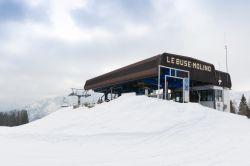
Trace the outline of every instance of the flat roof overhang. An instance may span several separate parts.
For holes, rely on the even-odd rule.
[[[92,89],[92,90],[104,88],[121,84],[141,79],[149,77],[153,77],[158,75],[158,68],[160,57],[159,55],[148,59],[138,62],[122,68],[116,70],[103,75],[97,77],[86,81],[86,83],[84,87],[85,90],[89,90]]]
[[[143,79],[151,77],[158,77],[159,65],[190,71],[190,80],[202,82],[207,84],[230,88],[232,87],[230,75],[227,73],[216,70],[215,69],[214,65],[209,63],[192,58],[168,53],[164,53],[144,60],[124,67],[105,74],[92,79],[86,81],[84,88],[86,91],[91,89],[95,91],[99,91],[102,89],[106,89],[110,87],[122,85],[127,84],[134,81]]]

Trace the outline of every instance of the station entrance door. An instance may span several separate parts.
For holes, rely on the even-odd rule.
[[[163,90],[162,96],[158,95],[158,98],[162,98],[168,100],[173,100],[179,102],[189,102],[190,86],[190,76],[189,71],[173,68],[168,67],[164,66],[159,66],[158,85],[158,91]]]

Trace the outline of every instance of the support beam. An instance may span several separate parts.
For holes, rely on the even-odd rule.
[[[113,100],[113,90],[114,89],[110,88],[111,96],[111,100]]]
[[[106,91],[104,95],[104,100],[107,101],[108,101],[108,92]]]
[[[165,82],[164,95],[164,99],[167,100],[168,100],[168,84],[167,77],[165,77]]]

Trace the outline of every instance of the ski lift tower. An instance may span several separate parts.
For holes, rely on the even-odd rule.
[[[72,92],[73,93],[71,93],[67,96],[76,96],[78,98],[78,102],[76,106],[74,106],[74,108],[78,108],[80,105],[80,100],[82,97],[86,98],[92,95],[88,94],[88,91],[87,91],[83,89],[71,88]]]

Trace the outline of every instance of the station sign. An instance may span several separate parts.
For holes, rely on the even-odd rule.
[[[195,61],[190,60],[192,59],[187,59],[176,57],[171,56],[167,56],[166,58],[166,62],[167,64],[171,64],[177,66],[181,66],[186,68],[190,68],[202,71],[211,72],[212,72],[213,67],[211,65],[202,63]]]

